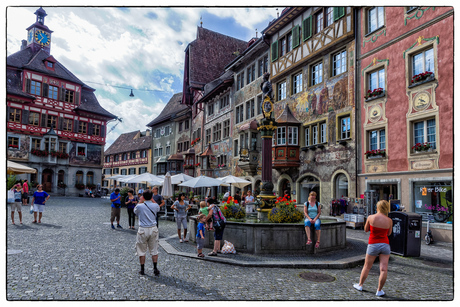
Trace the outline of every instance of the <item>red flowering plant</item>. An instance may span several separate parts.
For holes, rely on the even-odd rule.
[[[66,159],[70,156],[66,153],[64,152],[60,152],[52,151],[48,153],[50,154],[50,155],[54,157],[56,157],[62,159]]]
[[[427,71],[424,72],[413,76],[412,79],[411,84],[416,83],[424,81],[434,76],[433,72]]]
[[[195,145],[196,144],[200,141],[200,139],[198,136],[197,138],[191,141],[191,146]]]
[[[374,149],[376,150],[371,150],[367,151],[364,153],[367,159],[368,158],[372,156],[385,156],[386,154],[386,150],[384,149]]]
[[[244,219],[246,214],[244,209],[239,205],[237,200],[230,196],[229,196],[227,200],[228,201],[223,201],[220,207],[221,210],[224,215],[227,219],[238,219],[236,220]]]
[[[383,88],[377,88],[373,90],[368,90],[365,96],[365,99],[367,99],[375,97],[380,95],[383,94],[384,90]]]
[[[413,150],[418,151],[427,151],[431,148],[432,148],[431,144],[427,142],[423,142],[425,143],[416,143],[412,148]]]
[[[194,168],[194,165],[192,164],[184,164],[184,169],[190,169]]]
[[[275,206],[268,214],[268,218],[271,222],[276,223],[297,223],[303,220],[303,214],[297,209],[296,200],[291,200],[289,195],[284,195],[284,197],[278,197],[275,202]]]
[[[44,150],[33,149],[32,151],[31,149],[31,154],[41,157],[47,157],[49,153],[48,151]]]
[[[19,148],[19,146],[17,145],[10,144],[9,143],[8,148]]]
[[[198,167],[202,164],[198,163],[197,163],[196,162],[195,167]]]

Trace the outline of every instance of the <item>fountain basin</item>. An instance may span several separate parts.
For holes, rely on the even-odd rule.
[[[332,217],[321,218],[321,229],[320,248],[315,251],[314,246],[316,240],[314,228],[312,230],[312,245],[306,246],[307,238],[303,224],[261,223],[237,222],[227,221],[223,236],[222,245],[224,240],[232,242],[237,252],[252,254],[310,254],[342,249],[346,247],[346,222]],[[190,235],[190,241],[196,242],[196,232],[198,223],[195,215],[189,218],[188,228]],[[205,248],[213,248],[214,239],[214,235],[213,231],[206,231],[205,238]]]

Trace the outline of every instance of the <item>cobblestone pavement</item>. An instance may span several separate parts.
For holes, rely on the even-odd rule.
[[[24,210],[24,226],[12,225],[8,213],[6,279],[6,300],[13,300],[325,300],[453,300],[453,244],[439,243],[428,246],[422,244],[421,257],[413,258],[392,255],[389,264],[388,279],[384,289],[387,295],[379,299],[375,295],[379,275],[378,264],[374,265],[364,286],[364,292],[353,290],[352,284],[358,281],[362,264],[342,269],[332,269],[325,266],[298,267],[288,268],[278,265],[288,261],[302,261],[301,257],[280,256],[222,255],[200,259],[196,257],[195,246],[191,243],[178,243],[175,222],[160,220],[159,277],[154,276],[151,260],[146,262],[146,276],[138,275],[139,266],[134,247],[136,232],[127,229],[127,213],[122,209],[122,230],[112,230],[109,225],[110,205],[108,199],[64,198],[52,197],[47,204],[41,224],[32,224],[32,215]],[[344,251],[304,256],[304,261],[314,263],[332,263],[364,254],[367,235],[361,230],[347,229],[347,247]],[[325,274],[334,278],[332,282],[312,282],[299,277],[304,272]],[[245,266],[222,263],[226,259],[249,264]]]

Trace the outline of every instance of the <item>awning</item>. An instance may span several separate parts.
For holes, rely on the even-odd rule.
[[[33,168],[31,168],[22,164],[17,163],[8,160],[7,163],[7,173],[10,174],[15,174],[32,173],[36,173],[37,171]]]
[[[167,157],[165,156],[161,156],[163,157],[159,157],[155,162],[156,164],[161,163],[166,163],[167,161]]]
[[[240,132],[243,131],[250,129],[255,130],[257,130],[257,121],[255,120],[253,120],[240,126],[239,129]]]

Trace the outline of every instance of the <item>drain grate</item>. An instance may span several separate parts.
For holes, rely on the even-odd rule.
[[[438,262],[426,260],[422,262],[424,263],[423,264],[430,266],[441,268],[453,268],[453,264],[451,263],[442,262]]]
[[[305,273],[301,273],[300,276],[301,278],[309,281],[318,282],[332,282],[336,280],[336,278],[332,276],[326,274],[311,272],[303,272]]]

